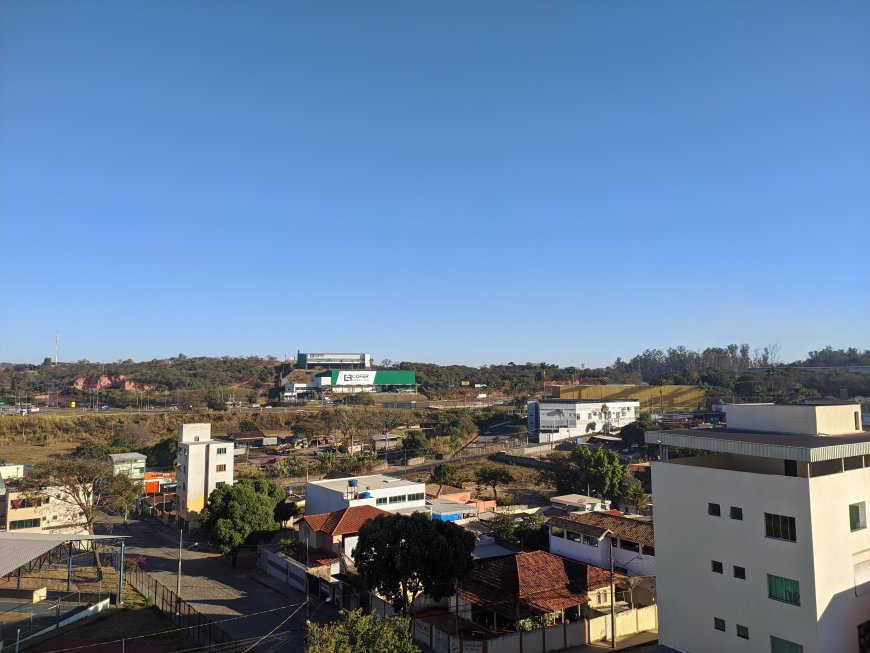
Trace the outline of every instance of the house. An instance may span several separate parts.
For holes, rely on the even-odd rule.
[[[609,500],[578,494],[569,494],[559,496],[551,497],[550,501],[552,506],[568,512],[589,512],[610,510],[611,504]]]
[[[112,469],[113,475],[117,475],[121,473],[125,474],[132,480],[141,484],[144,483],[146,460],[146,455],[136,452],[126,453],[109,454],[108,456]]]
[[[575,621],[590,610],[610,609],[610,571],[541,551],[533,551],[505,557],[482,560],[476,563],[468,578],[459,582],[457,592],[458,611],[461,616],[494,631],[501,629],[517,630],[519,620],[546,616],[554,622]]]
[[[174,491],[177,485],[176,471],[164,472],[150,472],[146,471],[144,475],[145,494],[157,494]]]
[[[87,534],[88,530],[80,508],[69,494],[62,487],[50,487],[41,489],[38,496],[29,491],[20,490],[20,481],[11,479],[6,482],[0,478],[0,529],[11,532],[82,534]]]
[[[604,512],[589,512],[552,518],[548,521],[549,539],[549,549],[551,553],[595,565],[609,568],[612,553],[614,567],[631,576],[655,576],[655,547],[653,526],[649,521]]]
[[[306,483],[306,503],[305,508],[307,514],[321,514],[333,512],[349,507],[367,505],[376,507],[391,513],[407,513],[419,511],[426,511],[425,484],[384,475],[377,474],[367,476],[320,480]]]
[[[318,514],[305,514],[299,525],[299,541],[306,544],[311,548],[341,556],[342,555],[352,558],[351,554],[358,540],[358,532],[364,524],[380,515],[390,515],[391,513],[369,505],[361,505],[341,509],[330,513]]]
[[[647,432],[646,442],[660,444],[660,461],[651,463],[656,505],[654,530],[659,552],[656,559],[661,644],[689,653],[723,653],[741,650],[799,653],[865,652],[870,632],[870,531],[867,527],[867,504],[870,485],[870,433],[862,431],[860,407],[856,403],[835,405],[787,405],[757,404],[725,405],[727,428]],[[687,448],[708,453],[685,456]],[[673,457],[677,447],[683,457]]]
[[[591,432],[603,431],[606,435],[611,429],[617,429],[637,420],[640,414],[640,402],[632,400],[610,401],[579,401],[571,399],[542,399],[528,402],[528,430],[530,443],[548,443],[587,436]]]
[[[211,426],[208,422],[197,424],[182,424],[179,428],[179,439],[177,459],[177,513],[180,523],[196,526],[199,522],[199,516],[213,490],[226,484],[233,484],[234,459],[232,444],[225,441],[211,439]]]

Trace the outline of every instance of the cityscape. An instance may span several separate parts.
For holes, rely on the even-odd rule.
[[[0,277],[7,287],[0,317],[0,653],[870,653],[870,308],[865,298],[870,266],[864,247],[870,204],[870,2],[691,2],[359,2],[7,0],[0,4]]]

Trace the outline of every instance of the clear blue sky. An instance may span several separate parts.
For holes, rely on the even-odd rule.
[[[0,266],[4,289],[0,317],[0,360],[38,362],[53,354],[55,328],[61,329],[61,359],[148,359],[173,355],[281,355],[304,351],[366,351],[381,359],[478,364],[525,360],[595,366],[653,347],[780,343],[785,361],[826,345],[869,348],[870,100],[870,2],[766,1],[357,2],[150,2],[5,0],[0,6]]]

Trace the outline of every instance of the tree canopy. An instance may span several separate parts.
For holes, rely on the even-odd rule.
[[[475,478],[478,486],[490,487],[493,491],[494,499],[498,501],[497,491],[498,485],[502,485],[513,482],[515,480],[512,474],[507,470],[503,468],[491,465],[486,465],[477,469],[475,473]]]
[[[324,624],[310,623],[306,626],[306,640],[305,649],[306,653],[419,653],[420,649],[414,644],[409,633],[409,624],[407,619],[383,619],[372,613],[366,613],[361,610],[350,612],[342,612],[339,619]]]
[[[470,572],[475,539],[471,533],[449,522],[435,521],[425,514],[415,513],[409,515],[382,515],[364,525],[360,530],[358,543],[353,553],[356,566],[369,588],[380,594],[398,611],[408,614],[416,597],[423,591],[436,600],[455,594],[457,580]]]
[[[207,537],[209,544],[225,555],[231,555],[233,565],[235,565],[238,553],[243,545],[257,543],[266,539],[280,528],[275,516],[275,511],[278,500],[272,487],[277,487],[273,482],[257,479],[252,481],[247,480],[217,488],[212,492],[202,513],[202,527]],[[284,499],[282,491],[280,500]]]
[[[559,492],[570,493],[591,494],[595,496],[612,500],[618,498],[623,476],[627,473],[619,461],[617,454],[602,447],[598,447],[593,449],[585,446],[576,446],[569,457],[553,475]]]

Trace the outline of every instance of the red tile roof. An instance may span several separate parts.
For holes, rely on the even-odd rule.
[[[305,515],[303,519],[313,531],[326,533],[334,536],[358,533],[363,524],[373,519],[379,515],[389,515],[391,514],[373,506],[366,505],[349,507],[335,512],[311,515]]]
[[[610,575],[608,570],[564,558],[542,551],[534,551],[513,556],[482,561],[475,566],[468,579],[461,582],[458,588],[459,596],[474,604],[496,612],[510,619],[520,619],[557,611],[589,602],[588,592],[609,586]]]
[[[574,514],[563,517],[555,517],[549,520],[548,525],[592,536],[600,539],[608,534],[646,546],[654,547],[654,530],[651,522],[621,515],[614,515],[607,512],[590,512],[579,514]]]

